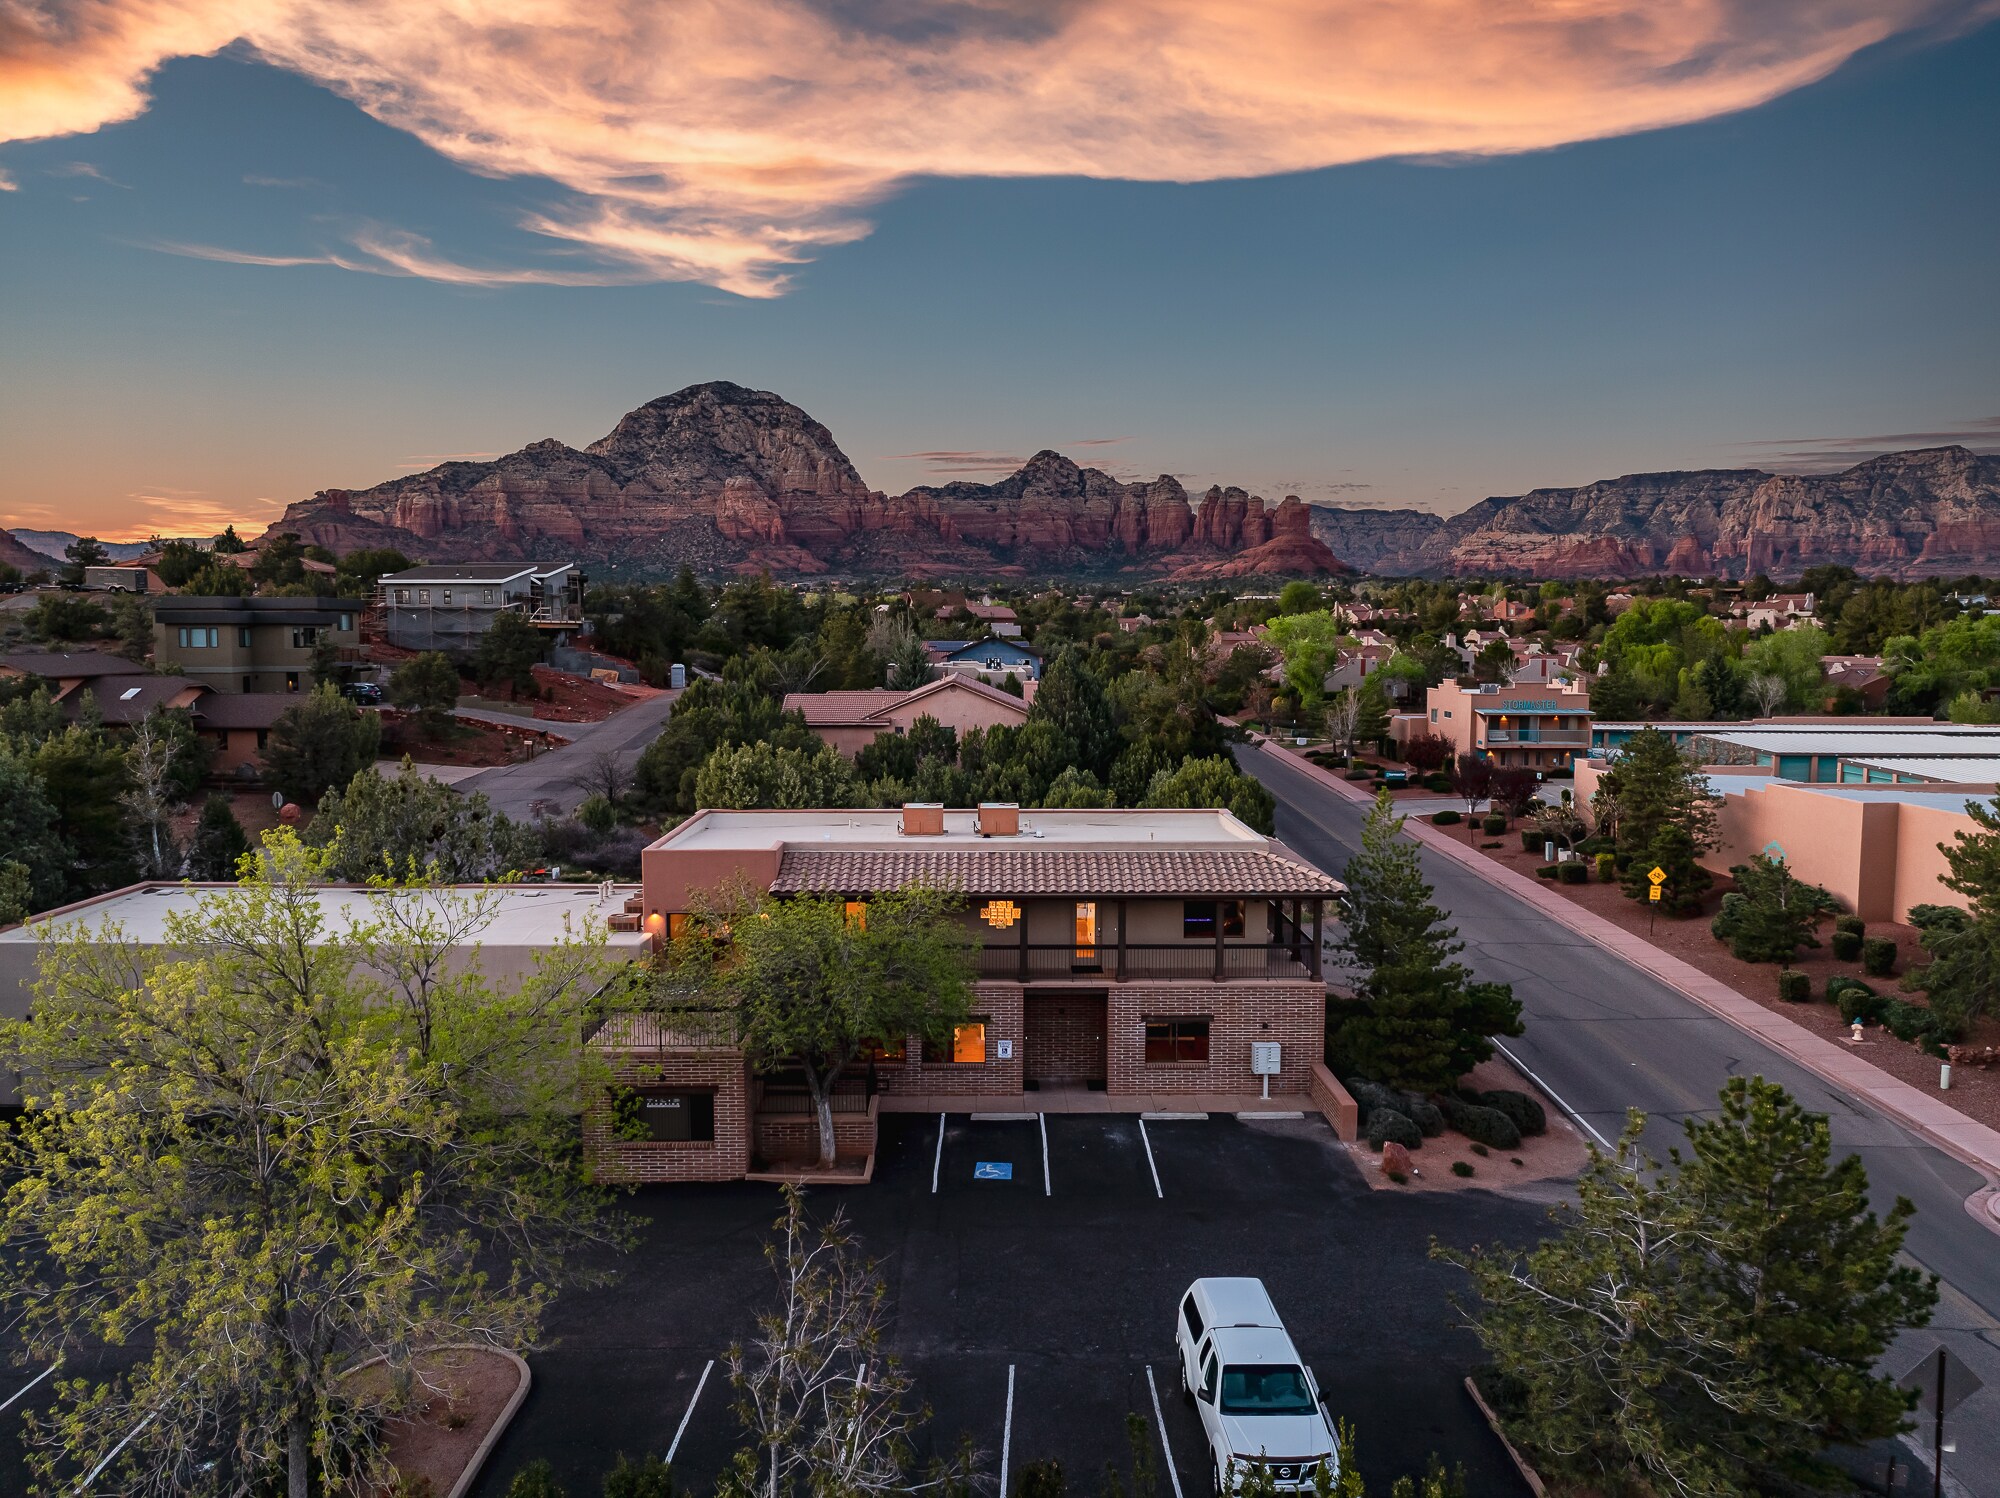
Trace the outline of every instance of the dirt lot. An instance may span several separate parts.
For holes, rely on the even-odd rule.
[[[1868,936],[1894,938],[1899,949],[1895,976],[1870,979],[1857,962],[1835,961],[1828,945],[1832,922],[1820,926],[1821,948],[1800,950],[1791,966],[1808,975],[1816,1002],[1798,1006],[1776,998],[1777,965],[1742,962],[1709,932],[1709,923],[1733,881],[1719,875],[1698,916],[1650,919],[1645,905],[1626,898],[1617,884],[1564,885],[1539,880],[1560,895],[1608,919],[1822,1037],[1845,1042],[1850,1034],[1834,1007],[1822,1001],[1828,979],[1838,976],[1860,977],[1879,992],[1896,993],[1902,976],[1925,960],[1914,927],[1871,921]],[[1861,1048],[1867,1059],[1903,1081],[1930,1091],[1938,1086],[1938,1060],[1872,1026]],[[2000,1069],[1955,1068],[1946,1101],[1972,1119],[2000,1128]],[[1496,861],[1531,878],[1543,860],[1520,849],[1518,833],[1511,830],[1500,839],[1466,839]],[[2000,1018],[1988,1016],[1976,1022],[1965,1039],[1972,1046],[2000,1046]],[[1465,827],[1441,830],[1465,836]]]
[[[411,717],[395,709],[383,709],[382,757],[391,759],[408,755],[424,764],[485,767],[512,764],[555,746],[553,740],[532,730],[508,728],[459,720],[444,734],[433,738],[420,733]]]

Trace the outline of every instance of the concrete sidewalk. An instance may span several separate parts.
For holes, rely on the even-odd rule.
[[[1425,823],[1411,819],[1404,830],[1417,841],[1466,867],[1561,925],[1662,981],[1714,1016],[1751,1035],[1842,1092],[1889,1115],[1935,1146],[2000,1184],[2000,1132],[1968,1118],[1938,1098],[1887,1073],[1845,1046],[1824,1040],[1620,926],[1578,906],[1534,878],[1525,877]],[[1361,803],[1373,802],[1372,794],[1267,740],[1252,738],[1259,751],[1278,756],[1337,795]],[[2000,1193],[1988,1195],[1988,1225],[2000,1230]]]

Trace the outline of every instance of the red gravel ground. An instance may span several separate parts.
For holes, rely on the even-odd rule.
[[[412,719],[395,709],[382,709],[383,725],[382,758],[395,759],[407,755],[422,764],[488,767],[509,764],[528,757],[531,740],[537,753],[554,745],[536,730],[506,728],[458,720],[446,735],[434,738],[419,733]]]
[[[1608,919],[1818,1035],[1845,1043],[1850,1032],[1833,1007],[1823,1001],[1827,980],[1842,975],[1861,978],[1878,991],[1921,1002],[1921,995],[1900,994],[1900,977],[1926,959],[1912,926],[1871,921],[1867,935],[1894,938],[1899,950],[1895,976],[1869,979],[1857,963],[1837,962],[1830,953],[1831,920],[1820,926],[1821,948],[1800,950],[1791,966],[1808,975],[1816,1002],[1801,1005],[1784,1003],[1776,997],[1777,965],[1741,962],[1708,930],[1723,893],[1734,886],[1727,876],[1719,876],[1698,917],[1650,919],[1645,905],[1626,898],[1617,884],[1564,885],[1540,880],[1556,893]],[[1910,1085],[1934,1091],[1939,1079],[1939,1060],[1877,1027],[1870,1027],[1859,1051],[1869,1061]],[[2000,1129],[2000,1069],[1986,1070],[1961,1065],[1953,1069],[1952,1085],[1944,1100],[1972,1120]],[[1509,830],[1494,849],[1482,846],[1497,840],[1483,837],[1465,839],[1495,861],[1531,878],[1543,859],[1520,849],[1518,832]],[[2000,1018],[1988,1016],[1976,1022],[1965,1039],[1972,1046],[2000,1046]],[[1465,827],[1437,829],[1465,836]]]

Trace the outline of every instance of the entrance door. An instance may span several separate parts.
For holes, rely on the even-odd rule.
[[[1103,1085],[1108,1077],[1107,996],[1101,992],[1031,992],[1026,995],[1023,1058],[1025,1081],[1038,1085]]]

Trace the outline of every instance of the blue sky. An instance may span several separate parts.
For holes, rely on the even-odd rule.
[[[365,485],[455,454],[495,455],[548,435],[582,446],[646,398],[716,377],[778,391],[827,424],[870,483],[892,491],[943,477],[991,478],[1045,445],[1130,477],[1167,473],[1321,500],[1455,510],[1486,495],[1652,469],[1730,465],[1825,468],[1878,449],[1951,440],[2000,449],[2000,24],[1957,35],[1894,38],[1764,105],[1639,134],[1449,163],[1388,160],[1185,185],[1040,175],[927,178],[868,194],[787,270],[782,296],[635,273],[522,224],[575,191],[534,174],[482,175],[297,72],[230,52],[165,61],[133,119],[0,148],[0,419],[0,523],[127,535],[262,522],[319,487]],[[476,284],[398,271],[412,260],[634,284]],[[188,250],[311,262],[267,265],[194,257]]]

